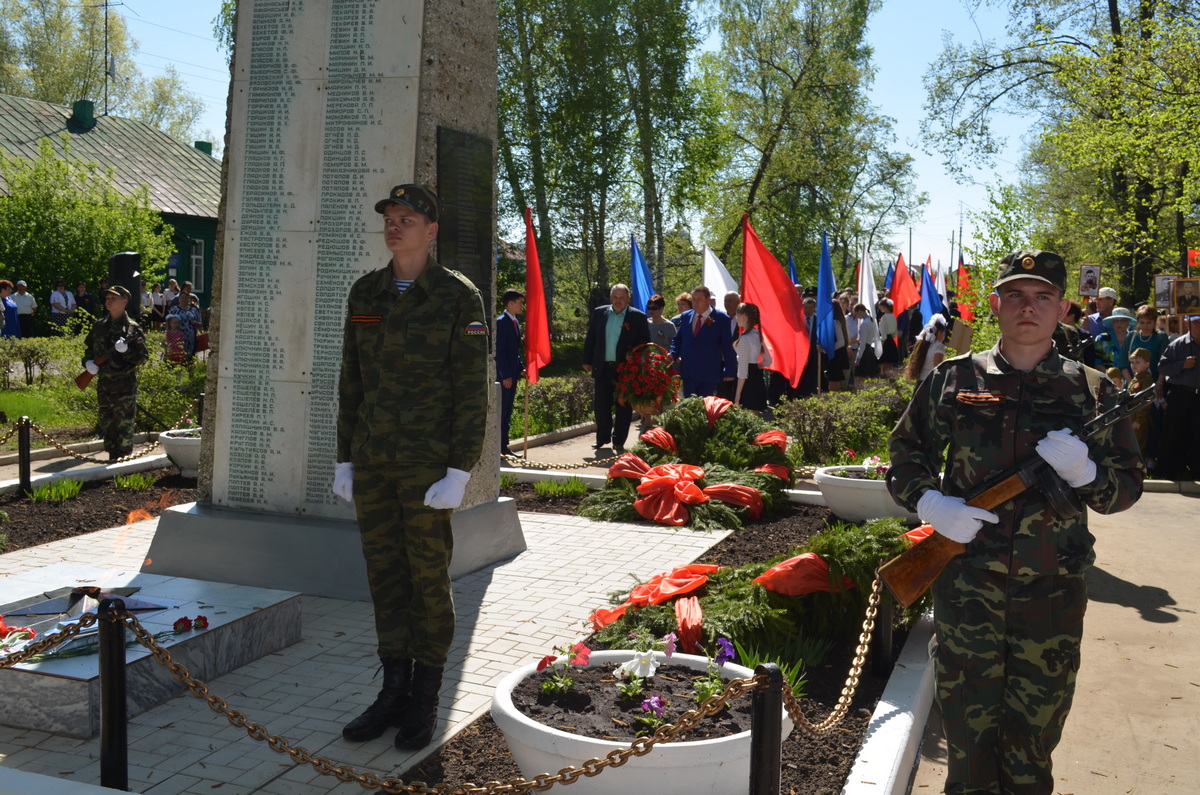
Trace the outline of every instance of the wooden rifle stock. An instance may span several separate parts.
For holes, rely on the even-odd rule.
[[[933,583],[952,559],[965,551],[965,545],[942,536],[935,531],[926,538],[881,566],[877,572],[879,578],[898,603],[906,608],[918,600]],[[966,505],[991,510],[1036,485],[1042,488],[1052,506],[1061,514],[1070,516],[1071,505],[1063,504],[1073,498],[1068,488],[1038,455],[1034,456],[991,486],[983,485],[984,491],[968,498]],[[1125,393],[1115,406],[1085,423],[1079,437],[1085,440],[1154,400],[1156,396],[1155,384],[1137,393]]]
[[[74,379],[77,386],[81,391],[85,391],[94,377],[92,373],[88,372],[86,369]],[[108,354],[103,354],[94,360],[97,365],[103,365],[108,359]]]
[[[898,604],[906,608],[922,597],[952,559],[965,551],[967,546],[942,535],[936,531],[880,567],[876,573]],[[966,503],[971,506],[990,510],[1025,491],[1031,483],[1023,467],[1015,473],[977,497]]]

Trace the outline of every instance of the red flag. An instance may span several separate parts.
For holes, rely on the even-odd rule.
[[[898,317],[911,306],[920,303],[920,295],[901,253],[896,266],[891,291],[891,297],[893,301],[893,312]]]
[[[969,281],[969,275],[961,253],[958,263],[956,291],[958,300],[959,316],[968,323],[974,321],[974,313],[970,306],[973,298],[970,292]]]
[[[525,292],[526,304],[524,337],[525,343],[526,374],[529,384],[537,384],[539,369],[549,364],[551,360],[551,350],[545,296],[531,215],[531,210],[527,207],[525,211],[526,237],[526,287]]]
[[[767,368],[781,373],[793,387],[797,386],[808,358],[810,343],[802,301],[784,268],[760,241],[748,221],[748,217],[744,215],[743,226],[744,231],[742,286],[743,300],[755,304],[759,308],[761,333],[773,363]]]
[[[1200,266],[1200,250],[1188,249],[1188,258],[1189,276],[1194,275],[1190,273],[1191,269],[1194,269]]]

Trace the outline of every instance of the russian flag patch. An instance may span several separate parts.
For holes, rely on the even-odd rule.
[[[463,333],[467,336],[488,336],[488,331],[487,326],[482,322],[477,321],[469,323],[465,328]]]

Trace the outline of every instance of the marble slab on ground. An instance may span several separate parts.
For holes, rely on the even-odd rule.
[[[8,605],[65,587],[97,586],[103,591],[137,586],[136,598],[166,606],[161,611],[138,614],[138,621],[197,679],[205,682],[296,642],[301,638],[301,597],[299,593],[69,563],[59,563],[5,578],[0,584],[0,605]],[[0,671],[0,700],[5,706],[0,722],[9,726],[44,730],[83,738],[97,735],[100,725],[99,654],[86,655],[24,663]],[[128,715],[133,716],[150,709],[185,687],[139,643],[126,648]],[[177,618],[207,616],[209,629],[175,634],[172,629]],[[130,642],[136,638],[127,631]]]

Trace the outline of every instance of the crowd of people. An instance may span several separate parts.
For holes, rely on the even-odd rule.
[[[0,279],[0,336],[12,338],[31,338],[43,333],[54,336],[67,334],[73,320],[84,315],[97,322],[109,316],[103,301],[92,294],[86,281],[77,281],[74,290],[68,290],[66,280],[59,279],[47,297],[48,312],[43,323],[39,323],[41,304],[29,289],[25,280]],[[133,320],[156,331],[166,330],[168,338],[163,354],[167,361],[182,364],[191,362],[197,352],[197,337],[204,332],[204,321],[199,298],[193,291],[193,284],[189,281],[179,282],[172,277],[166,284],[156,283],[150,289],[142,282],[138,311],[131,313]],[[101,280],[97,294],[103,297],[110,288],[106,280]]]

